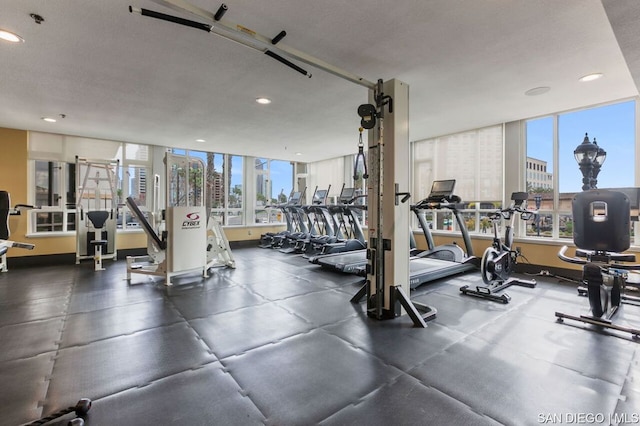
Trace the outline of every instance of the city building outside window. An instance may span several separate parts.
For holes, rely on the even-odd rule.
[[[280,223],[284,222],[284,217],[282,211],[277,206],[285,203],[288,199],[294,187],[293,182],[294,171],[292,162],[262,158],[254,158],[255,177],[255,223]],[[300,192],[306,188],[298,188]]]

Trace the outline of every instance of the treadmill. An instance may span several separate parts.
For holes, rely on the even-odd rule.
[[[332,206],[327,206],[332,216],[336,216],[341,217],[341,221],[336,219],[334,225],[336,234],[348,234],[351,238],[344,241],[331,244],[325,244],[321,254],[314,256],[309,256],[309,262],[320,265],[324,268],[347,273],[360,273],[364,272],[367,262],[366,255],[366,240],[360,224],[353,210],[354,209],[365,209],[366,206],[353,204],[356,199],[364,196],[355,196],[355,188],[347,188],[343,187],[339,199],[339,204]],[[351,230],[346,229],[345,217],[349,223]]]
[[[320,264],[323,268],[351,274],[365,275],[366,267],[368,261],[366,255],[367,250],[365,249],[329,254],[314,258],[312,263]]]
[[[427,242],[428,249],[415,255],[410,258],[410,288],[414,289],[428,282],[477,269],[479,265],[479,259],[474,256],[469,234],[458,208],[462,199],[453,194],[456,180],[446,180],[434,181],[428,197],[411,206],[411,210],[417,215],[419,221]],[[462,235],[466,251],[454,243],[435,246],[426,218],[426,210],[447,209],[452,211]]]
[[[348,252],[336,253],[327,255],[314,259],[314,263],[321,265],[324,268],[344,273],[353,274],[361,276],[366,276],[366,268],[368,263],[367,254],[367,249],[362,249]],[[413,232],[409,228],[410,242],[410,254],[417,253],[415,240],[413,236]]]

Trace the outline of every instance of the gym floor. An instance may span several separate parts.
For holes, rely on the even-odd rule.
[[[92,263],[12,269],[0,275],[0,425],[16,425],[31,422],[86,397],[94,401],[86,420],[86,425],[346,425],[445,425],[628,424],[640,422],[640,374],[638,346],[628,335],[583,330],[592,327],[581,323],[556,323],[553,312],[586,313],[588,301],[576,295],[575,285],[562,285],[550,279],[533,289],[513,287],[507,290],[513,299],[506,305],[459,295],[460,285],[481,283],[480,274],[474,272],[425,285],[412,293],[413,299],[437,307],[438,316],[426,329],[414,328],[408,316],[386,322],[368,319],[363,304],[355,305],[348,300],[359,289],[358,278],[325,271],[302,258],[257,248],[234,249],[238,269],[215,269],[207,280],[195,275],[174,278],[174,287],[164,287],[161,279],[135,274],[129,286],[125,279],[125,261],[105,261],[106,271],[94,272]],[[618,320],[622,324],[640,324],[640,308],[625,305]],[[50,424],[65,424],[72,416],[67,416]]]

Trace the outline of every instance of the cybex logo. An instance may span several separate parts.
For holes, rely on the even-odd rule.
[[[198,228],[200,225],[200,216],[197,212],[194,212],[186,214],[186,218],[183,222],[182,227],[182,229],[187,229]]]

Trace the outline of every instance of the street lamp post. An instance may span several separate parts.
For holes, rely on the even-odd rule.
[[[534,197],[536,208],[537,211],[540,209],[542,197],[540,194],[536,194]],[[536,213],[536,221],[537,235],[539,238],[540,234],[540,217],[539,212]]]
[[[598,149],[594,162],[593,161],[592,179],[590,183],[592,189],[597,189],[597,177],[606,158],[606,151],[597,145],[596,140],[594,136],[593,143]]]
[[[597,176],[606,158],[606,152],[596,144],[595,137],[593,144],[589,139],[586,132],[582,143],[574,150],[574,156],[581,172],[583,176],[583,183],[582,190],[584,191],[592,189],[596,189],[597,181]]]

